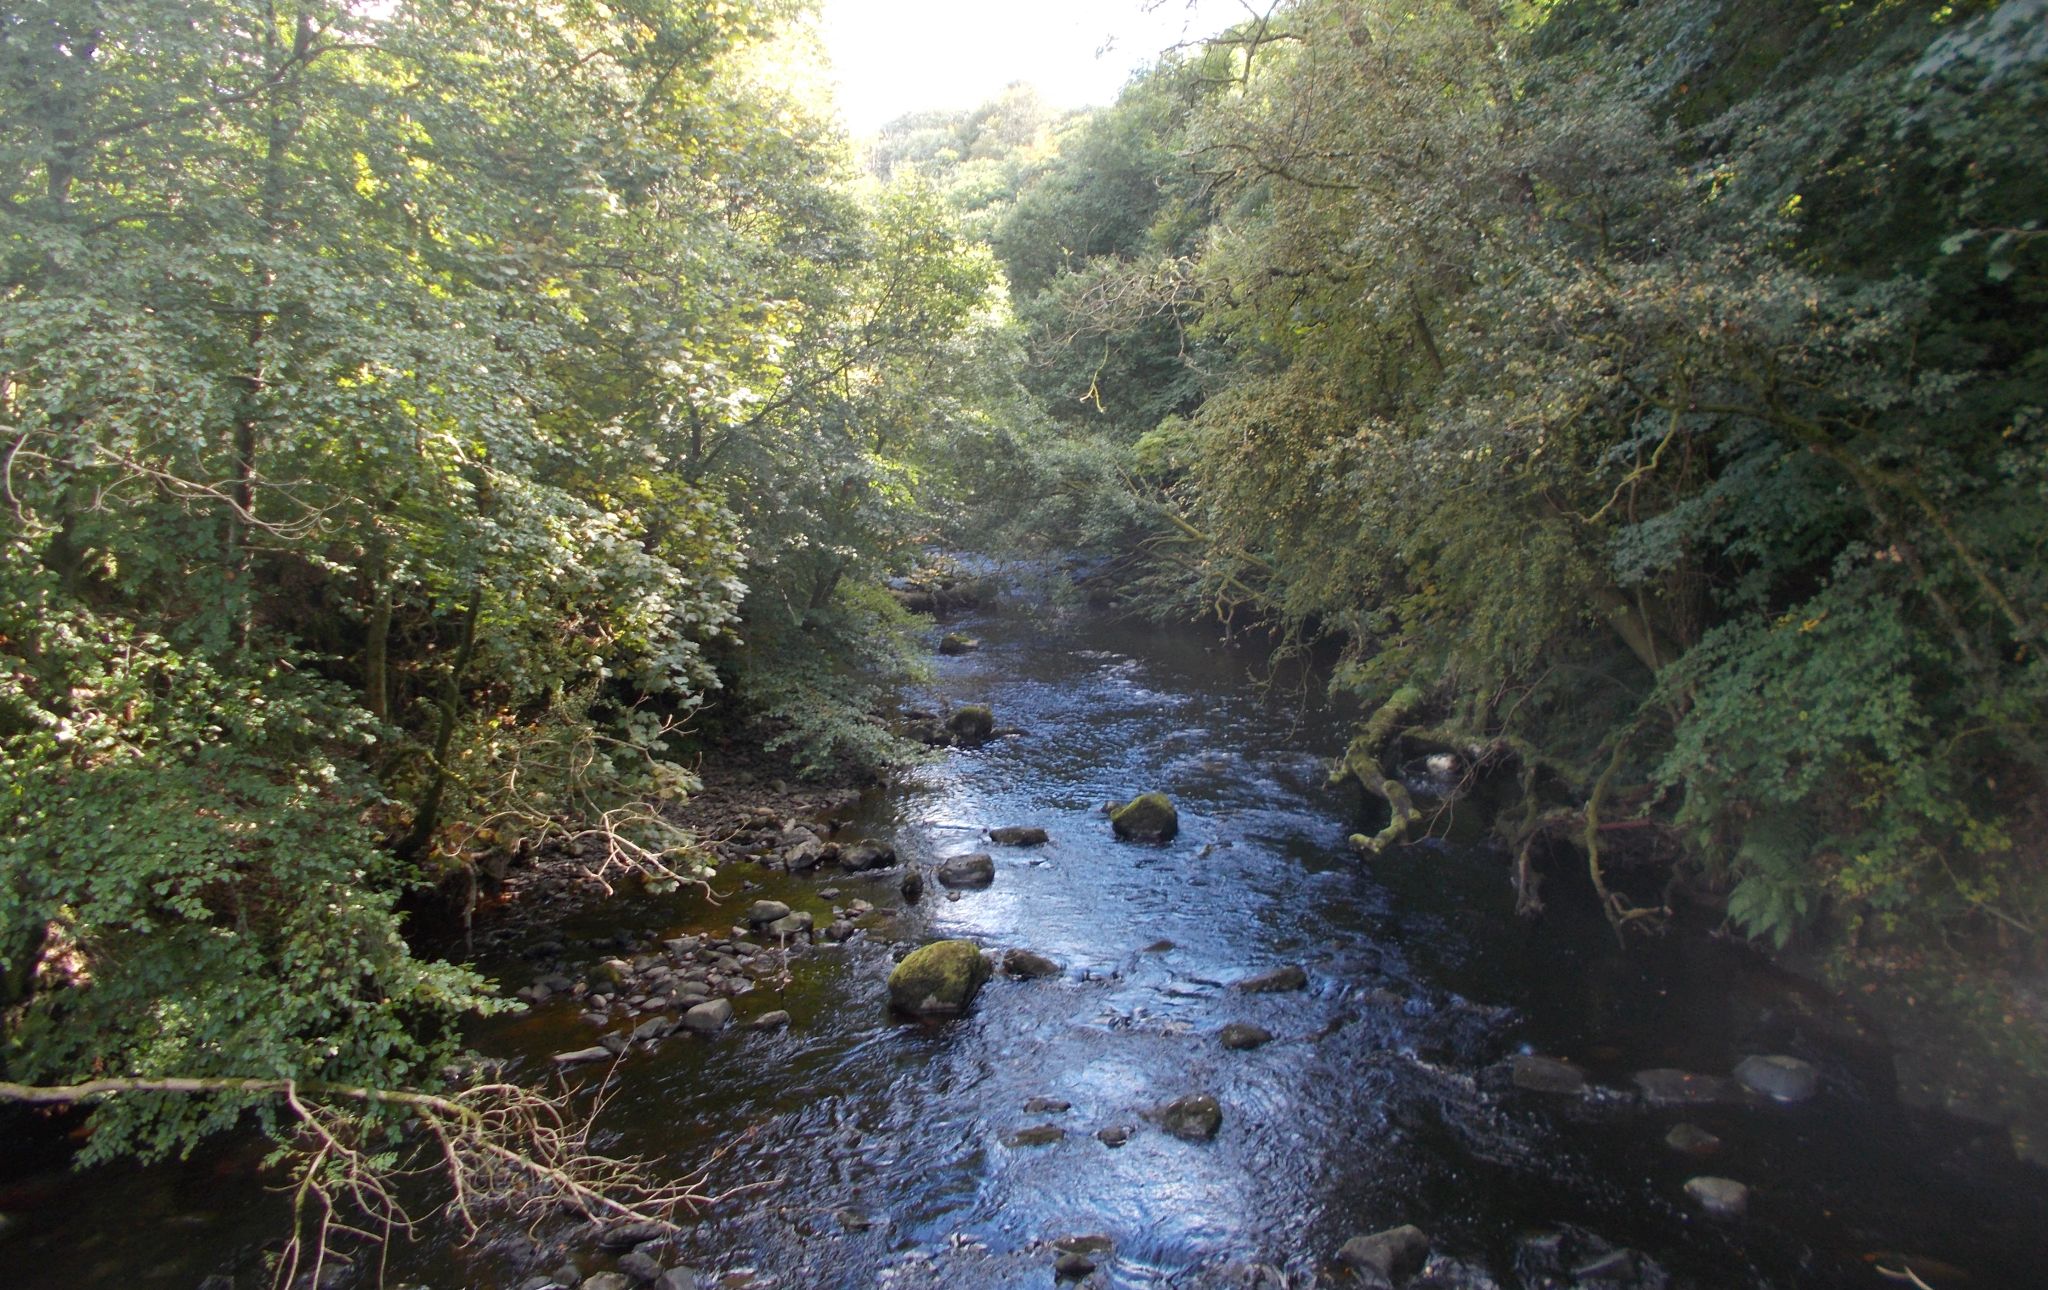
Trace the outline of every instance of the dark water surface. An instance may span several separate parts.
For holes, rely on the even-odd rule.
[[[1642,1251],[1679,1286],[1884,1286],[1867,1255],[1902,1251],[1967,1270],[1971,1287],[2048,1285],[2048,1178],[2012,1163],[1999,1134],[1893,1105],[1887,1054],[1827,1000],[1781,979],[1738,948],[1693,935],[1617,953],[1603,925],[1571,910],[1560,878],[1551,918],[1532,928],[1513,920],[1504,860],[1476,846],[1434,842],[1370,863],[1344,850],[1354,800],[1323,786],[1324,762],[1345,740],[1310,676],[1263,683],[1257,657],[1200,634],[1047,613],[1015,602],[947,625],[983,639],[979,653],[937,661],[936,699],[989,705],[1022,735],[945,757],[864,802],[839,836],[888,839],[917,864],[976,849],[996,855],[993,887],[903,907],[894,873],[795,880],[737,865],[719,884],[760,883],[714,912],[686,899],[577,914],[556,935],[723,930],[747,900],[770,895],[830,921],[822,886],[878,906],[855,941],[795,958],[785,987],[768,981],[738,1002],[740,1019],[786,1007],[790,1029],[677,1040],[627,1061],[604,1121],[616,1147],[706,1174],[711,1191],[763,1184],[716,1207],[678,1242],[679,1260],[761,1286],[1051,1286],[1055,1239],[1101,1233],[1115,1245],[1093,1285],[1223,1286],[1252,1262],[1283,1269],[1295,1286],[1346,1284],[1331,1259],[1346,1237],[1412,1221],[1463,1268],[1440,1285],[1601,1285],[1545,1270],[1619,1246]],[[0,1240],[0,1286],[191,1286],[276,1234],[277,1206],[250,1188],[246,1158],[226,1153],[168,1170],[41,1175],[0,1197],[18,1216]],[[991,981],[967,1018],[940,1026],[890,1020],[883,1004],[892,951],[939,936],[1039,951],[1065,968],[1055,981]],[[1822,1066],[1827,1089],[1807,1105],[1660,1111],[1635,1104],[1628,1076],[1646,1066],[1726,1073],[1747,1052],[1792,1052]],[[525,1277],[503,1248],[461,1252],[431,1240],[393,1255],[391,1283],[516,1287]],[[593,1033],[566,1004],[484,1027],[477,1042],[530,1076]],[[1161,848],[1115,843],[1099,805],[1156,788],[1181,810],[1181,835]],[[1506,1088],[1499,1063],[1518,1051],[1575,1059],[1607,1093],[1563,1100]],[[1197,1091],[1217,1097],[1225,1120],[1213,1143],[1181,1142],[1145,1118],[1162,1101]],[[1756,1188],[1748,1219],[1708,1221],[1685,1198],[1683,1182],[1707,1171]],[[1724,1152],[1704,1167],[1662,1143],[1682,1117],[1723,1137]],[[1247,996],[1229,983],[1286,963],[1306,967],[1309,989]],[[1040,824],[1053,839],[1041,848],[990,847],[985,827]],[[1253,1052],[1225,1051],[1214,1032],[1242,1019],[1278,1036]],[[1044,1122],[1068,1131],[1052,1146],[1007,1147],[1005,1135]],[[513,944],[499,963],[509,989],[527,978]],[[1120,1150],[1093,1136],[1113,1124],[1136,1130]],[[1026,1111],[1035,1095],[1072,1103],[1062,1114]]]

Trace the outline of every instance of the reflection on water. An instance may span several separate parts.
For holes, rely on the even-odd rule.
[[[787,1008],[789,1030],[674,1041],[629,1061],[605,1119],[611,1146],[705,1174],[711,1190],[749,1188],[705,1215],[680,1243],[686,1261],[784,1286],[1049,1285],[1052,1239],[1097,1232],[1115,1241],[1102,1278],[1113,1285],[1217,1285],[1229,1261],[1267,1262],[1306,1278],[1349,1236],[1412,1220],[1444,1250],[1514,1286],[1533,1237],[1570,1229],[1647,1251],[1684,1285],[1872,1285],[1864,1250],[1904,1248],[1972,1268],[1979,1286],[2022,1283],[2048,1214],[2039,1177],[1958,1152],[1957,1134],[1886,1105],[1881,1057],[1788,1022],[1784,988],[1733,948],[1682,937],[1620,958],[1602,930],[1560,909],[1537,929],[1515,923],[1499,857],[1462,845],[1435,843],[1367,864],[1343,850],[1351,802],[1323,785],[1323,760],[1345,737],[1305,675],[1262,678],[1254,659],[1203,637],[1087,618],[1055,623],[1031,606],[948,623],[984,641],[979,653],[936,660],[935,699],[986,705],[1022,735],[946,756],[864,802],[842,835],[888,839],[913,864],[986,849],[999,866],[993,887],[903,907],[894,873],[801,880],[728,872],[828,922],[824,885],[879,907],[847,946],[816,949],[739,1001],[740,1018]],[[0,1243],[0,1281],[18,1286],[187,1285],[269,1236],[274,1211],[244,1205],[217,1160],[133,1177],[61,1181],[1,1205],[31,1211],[25,1233]],[[1723,1071],[1758,1046],[1821,1058],[1832,1095],[1806,1108],[1701,1112],[1728,1149],[1713,1167],[1757,1186],[1756,1214],[1738,1226],[1703,1223],[1685,1203],[1681,1183],[1697,1169],[1660,1142],[1674,1117],[1596,1099],[1571,1110],[1504,1090],[1489,1069],[1518,1049],[1570,1056],[1616,1089],[1644,1065]],[[882,987],[897,947],[952,936],[1050,955],[1064,970],[1055,980],[991,982],[968,1017],[942,1026],[892,1021]],[[569,1007],[491,1024],[478,1042],[538,1076],[549,1052],[590,1041]],[[430,1242],[399,1253],[394,1272],[438,1286],[518,1284],[502,1251],[454,1251]],[[1180,806],[1181,834],[1163,848],[1113,842],[1100,805],[1156,788]],[[590,914],[566,933],[597,937],[622,918],[644,933],[723,929],[733,914],[670,901]],[[1214,1142],[1182,1142],[1146,1118],[1157,1105],[1191,1091],[1215,1095],[1226,1117]],[[1248,995],[1229,984],[1283,963],[1306,967],[1308,990]],[[1214,1032],[1230,1021],[1255,1021],[1276,1037],[1255,1051],[1225,1051]],[[1016,823],[1046,828],[1044,847],[991,847],[981,830]],[[1050,1122],[1066,1133],[1048,1146],[1004,1146],[1014,1131]],[[1095,1135],[1117,1125],[1135,1131],[1116,1149]],[[1069,1103],[1066,1111],[1026,1110],[1040,1096]]]

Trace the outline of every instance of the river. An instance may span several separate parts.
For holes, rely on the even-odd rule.
[[[1937,1280],[1967,1271],[1972,1287],[2041,1284],[2048,1178],[2013,1162],[1995,1131],[1895,1104],[1885,1049],[1836,1003],[1722,939],[1682,933],[1620,953],[1602,925],[1558,887],[1551,915],[1533,926],[1514,919],[1505,862],[1477,843],[1437,840],[1369,861],[1345,849],[1355,799],[1324,784],[1325,761],[1346,737],[1312,667],[1267,669],[1262,650],[1014,597],[944,625],[981,639],[979,651],[935,661],[934,701],[987,704],[1018,735],[944,754],[852,808],[837,836],[886,840],[920,866],[969,850],[996,857],[993,886],[904,904],[896,872],[795,878],[737,865],[718,881],[756,884],[715,911],[688,897],[630,900],[573,915],[547,935],[601,940],[622,925],[644,938],[724,931],[743,902],[771,896],[830,921],[824,888],[877,906],[853,941],[797,956],[786,986],[767,982],[739,1001],[740,1019],[786,1008],[789,1028],[672,1039],[626,1062],[604,1120],[611,1144],[742,1191],[693,1222],[672,1256],[734,1286],[1047,1286],[1063,1238],[1106,1236],[1091,1286],[1345,1285],[1333,1256],[1348,1237],[1413,1222],[1440,1256],[1422,1285],[1875,1287],[1902,1251]],[[159,1170],[41,1176],[0,1252],[0,1283],[11,1287],[190,1286],[239,1262],[244,1286],[280,1211],[250,1189],[246,1153],[219,1152]],[[1038,951],[1062,966],[1053,980],[992,980],[963,1019],[935,1024],[890,1018],[884,988],[894,953],[941,936]],[[1794,1054],[1820,1067],[1824,1091],[1807,1103],[1648,1109],[1633,1094],[1632,1073],[1653,1066],[1722,1074],[1754,1052]],[[518,1286],[538,1267],[517,1238],[465,1251],[433,1238],[394,1253],[391,1284]],[[480,1027],[477,1044],[538,1076],[551,1052],[591,1040],[570,1004]],[[1160,847],[1115,842],[1100,805],[1156,788],[1179,804],[1180,835]],[[1513,1089],[1502,1064],[1518,1052],[1570,1058],[1591,1076],[1592,1092],[1571,1097]],[[1149,1117],[1159,1104],[1188,1093],[1212,1094],[1224,1113],[1214,1141],[1181,1141]],[[1683,1188],[1701,1172],[1737,1178],[1755,1189],[1746,1218],[1708,1219]],[[1231,983],[1286,964],[1306,968],[1307,989],[1247,995]],[[1722,1139],[1705,1164],[1664,1142],[1682,1118]],[[1231,1021],[1256,1022],[1276,1038],[1250,1052],[1224,1049],[1215,1032]],[[1041,825],[1046,846],[993,847],[983,829]],[[515,987],[531,972],[511,943],[485,962]],[[1005,1145],[1010,1134],[1044,1124],[1065,1132],[1047,1145]],[[1115,1126],[1132,1132],[1115,1148],[1096,1135]],[[608,1265],[578,1245],[585,1274]]]

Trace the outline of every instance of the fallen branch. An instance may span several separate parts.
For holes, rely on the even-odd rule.
[[[377,1241],[380,1233],[413,1232],[419,1221],[397,1198],[398,1183],[405,1177],[438,1172],[450,1190],[433,1212],[450,1217],[469,1239],[495,1214],[533,1221],[564,1207],[597,1219],[645,1222],[672,1229],[675,1210],[710,1203],[699,1176],[666,1183],[653,1180],[644,1161],[597,1154],[588,1146],[592,1123],[603,1105],[601,1097],[586,1113],[573,1113],[566,1101],[510,1082],[484,1083],[446,1094],[263,1078],[165,1078],[106,1078],[55,1086],[0,1082],[0,1101],[31,1105],[81,1105],[130,1095],[235,1096],[273,1100],[290,1121],[290,1138],[273,1161],[289,1161],[294,1224],[276,1271],[276,1284],[288,1284],[308,1263],[315,1284],[341,1234]],[[386,1124],[363,1114],[372,1109],[395,1110],[419,1137],[413,1163],[393,1159]]]

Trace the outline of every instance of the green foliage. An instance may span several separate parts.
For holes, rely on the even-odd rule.
[[[717,703],[758,702],[813,762],[891,752],[870,714],[901,653],[902,622],[865,589],[928,529],[954,437],[989,436],[994,265],[935,193],[913,179],[865,194],[823,111],[785,88],[784,4],[242,3],[103,5],[87,0],[35,0],[0,16],[0,417],[4,430],[6,597],[0,629],[0,785],[9,815],[0,873],[0,1023],[9,1071],[55,1082],[95,1073],[265,1076],[394,1086],[432,1083],[485,983],[406,951],[395,896],[517,841],[596,830],[605,854],[673,882],[706,872],[659,808],[696,782],[681,766],[692,724]],[[97,1112],[96,1154],[177,1149],[235,1117],[238,1103],[124,1099]],[[1012,143],[1035,130],[1027,113],[981,128]]]
[[[2048,902],[2038,845],[2048,759],[2034,730],[2043,704],[2048,512],[2041,411],[2048,401],[2041,151],[2048,68],[2040,5],[1355,4],[1300,0],[1148,84],[1079,132],[1010,210],[1008,260],[1045,361],[1034,388],[1071,424],[1073,388],[1132,370],[1149,394],[1111,438],[1132,447],[1109,465],[1151,523],[1144,541],[1159,599],[1182,610],[1255,613],[1348,643],[1339,681],[1374,702],[1416,681],[1474,737],[1498,735],[1588,779],[1619,748],[1725,882],[1740,926],[1778,941],[1815,927],[1844,945],[2040,937]],[[1134,353],[1182,367],[1172,381],[1123,366]]]
[[[18,540],[7,548],[0,614],[6,666],[0,689],[0,763],[7,771],[0,806],[0,929],[7,929],[10,971],[24,929],[56,928],[43,957],[44,988],[13,1004],[0,1060],[11,1078],[65,1082],[87,1073],[145,1077],[270,1077],[430,1086],[457,1050],[453,1022],[463,1012],[497,1007],[473,972],[414,958],[396,932],[394,867],[363,818],[377,791],[355,762],[375,731],[339,688],[302,670],[309,659],[281,657],[261,670],[227,674],[164,640],[76,605],[38,565],[36,549]],[[186,1149],[199,1135],[232,1124],[248,1102],[167,1097],[124,1099],[99,1112],[85,1159],[101,1160],[132,1151],[149,1158]]]
[[[921,621],[900,607],[886,592],[869,583],[844,582],[829,602],[797,621],[761,633],[753,643],[757,657],[743,695],[769,750],[787,753],[803,775],[850,769],[872,771],[913,759],[922,750],[893,734],[877,719],[886,699],[901,681],[921,678],[926,665]]]

